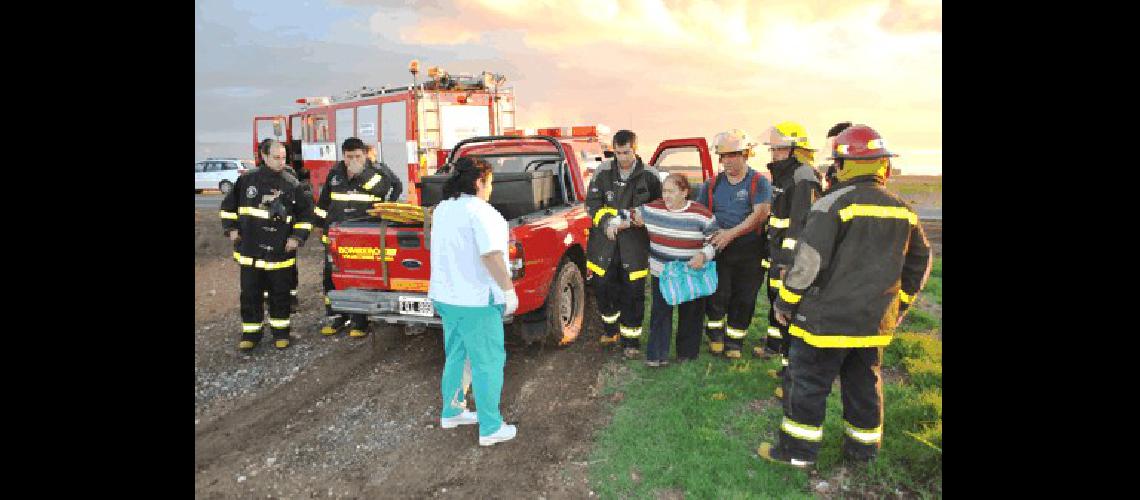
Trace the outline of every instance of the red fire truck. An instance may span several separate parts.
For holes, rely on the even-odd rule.
[[[328,172],[343,156],[340,145],[348,137],[357,137],[373,148],[374,158],[383,161],[400,177],[404,190],[401,199],[417,204],[419,196],[416,186],[422,176],[433,174],[453,146],[461,140],[476,136],[499,135],[515,127],[513,89],[502,87],[505,77],[485,71],[478,75],[461,74],[453,75],[434,67],[429,69],[427,81],[414,83],[420,67],[418,61],[412,61],[409,67],[413,77],[413,85],[390,88],[363,87],[336,97],[307,97],[296,100],[303,108],[287,116],[258,116],[253,119],[253,156],[257,157],[257,143],[269,137],[286,143],[291,164],[300,178],[311,186],[314,199],[318,198]]]
[[[523,136],[518,130],[502,136],[470,138],[455,145],[449,161],[465,156],[476,156],[489,162],[495,171],[491,204],[507,219],[510,227],[509,264],[519,301],[518,310],[505,321],[511,324],[507,332],[528,342],[545,341],[561,345],[574,341],[585,327],[585,313],[586,242],[592,222],[584,206],[588,176],[603,158],[597,127],[539,128],[540,135]],[[336,289],[328,293],[334,311],[367,315],[371,320],[401,325],[413,332],[441,324],[427,295],[430,273],[430,213],[423,224],[374,220],[358,220],[332,224],[328,231],[330,256]],[[680,172],[699,184],[715,175],[705,138],[666,140],[655,150],[650,163],[661,172]],[[428,208],[440,201],[445,174],[423,177],[421,205]]]

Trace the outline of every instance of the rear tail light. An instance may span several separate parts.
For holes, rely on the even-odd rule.
[[[524,254],[521,242],[512,240],[509,244],[509,249],[508,262],[512,280],[522,279],[525,274]]]

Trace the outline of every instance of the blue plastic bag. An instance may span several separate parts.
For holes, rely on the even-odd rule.
[[[710,295],[714,293],[718,285],[718,280],[715,261],[707,262],[702,269],[696,270],[689,267],[687,261],[672,261],[665,263],[659,279],[659,288],[666,303],[672,306]]]

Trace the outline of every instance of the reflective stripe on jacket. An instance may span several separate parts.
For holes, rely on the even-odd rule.
[[[219,214],[223,223],[224,233],[237,229],[241,238],[235,246],[235,259],[241,262],[255,262],[284,263],[295,257],[295,251],[285,252],[286,239],[292,237],[304,243],[311,231],[312,199],[304,192],[303,187],[295,177],[286,172],[277,173],[268,168],[260,168],[237,178],[234,186],[222,201]]]
[[[587,268],[603,277],[612,260],[615,246],[619,248],[622,265],[630,272],[630,279],[639,279],[648,275],[649,237],[645,227],[631,227],[619,232],[616,241],[611,241],[605,234],[605,228],[611,219],[619,216],[619,211],[627,210],[661,198],[661,183],[657,169],[646,167],[638,156],[626,181],[621,180],[615,158],[599,166],[589,185],[585,202],[587,210],[592,222],[589,235],[587,251]]]
[[[902,299],[916,296],[927,279],[933,259],[927,240],[915,213],[900,199],[872,177],[860,177],[841,184],[813,204],[795,250],[793,264],[784,279],[776,304],[777,308],[794,312],[789,333],[816,347],[867,347],[888,345],[901,314],[908,305]]]

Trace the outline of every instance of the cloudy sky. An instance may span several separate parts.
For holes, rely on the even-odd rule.
[[[639,134],[643,156],[647,157],[661,139],[712,135],[729,128],[742,128],[756,135],[778,121],[795,120],[806,126],[813,144],[822,146],[828,127],[843,119],[873,126],[901,156],[895,164],[909,174],[942,174],[942,38],[941,1],[889,0],[311,0],[195,0],[195,159],[216,155],[250,157],[251,121],[254,115],[285,114],[297,110],[296,97],[339,94],[352,87],[409,84],[408,61],[419,58],[424,68],[435,64],[453,73],[490,71],[505,74],[516,95],[518,124],[523,127],[604,123],[612,129],[631,128]],[[766,151],[760,147],[756,167],[769,160]]]

